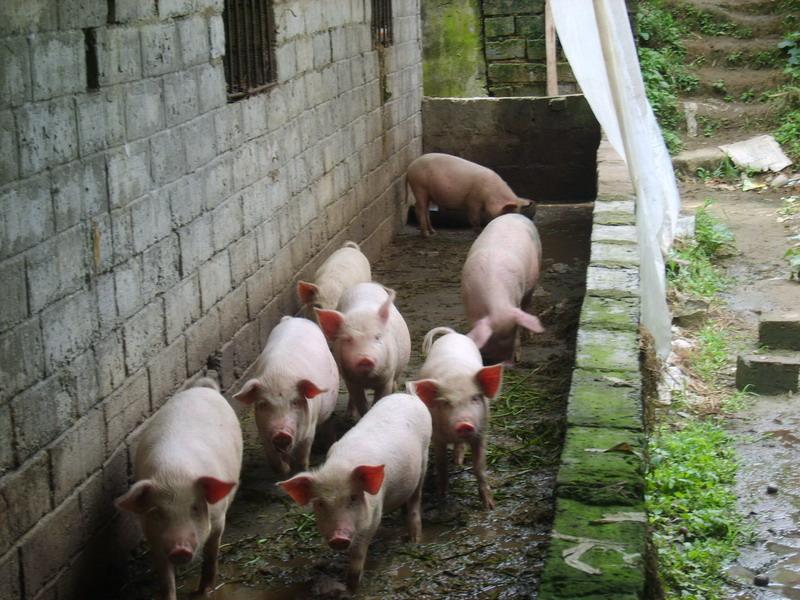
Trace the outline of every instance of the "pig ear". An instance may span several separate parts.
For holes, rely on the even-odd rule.
[[[478,371],[476,375],[476,380],[484,395],[490,398],[494,398],[499,391],[502,382],[503,368],[503,364],[497,364],[485,367]]]
[[[476,345],[480,350],[488,341],[492,334],[491,326],[489,321],[489,317],[483,317],[476,322],[471,330],[467,335]]]
[[[388,297],[380,307],[378,311],[378,315],[382,323],[385,324],[387,323],[390,315],[391,308],[394,302],[396,295],[395,291],[389,288],[385,288],[386,292],[388,293]]]
[[[117,498],[114,502],[115,506],[119,509],[138,514],[144,514],[152,505],[151,494],[155,487],[154,482],[148,479],[136,481],[125,494]]]
[[[227,482],[211,477],[206,476],[198,478],[196,482],[203,493],[206,500],[209,504],[214,504],[220,501],[226,497],[236,485],[236,482]]]
[[[310,399],[315,397],[320,394],[328,390],[318,388],[314,383],[308,380],[302,380],[297,383],[298,391],[302,397]]]
[[[319,325],[328,341],[334,341],[338,335],[344,322],[344,315],[336,310],[314,308]]]
[[[257,379],[249,379],[243,386],[238,393],[233,396],[233,399],[237,400],[245,404],[251,404],[258,400],[258,394],[263,388],[263,384]]]
[[[320,288],[314,284],[303,281],[299,281],[297,285],[297,294],[299,299],[302,304],[312,304]]]
[[[521,198],[517,198],[517,203],[520,208],[522,208],[530,206],[533,202],[532,200]]]
[[[407,389],[413,394],[418,396],[427,406],[432,407],[435,403],[438,392],[438,385],[436,381],[431,379],[424,379],[420,380],[407,382]]]
[[[384,471],[385,465],[372,466],[366,465],[362,465],[355,468],[352,473],[353,482],[362,490],[372,495],[378,494],[384,480]]]
[[[300,474],[290,479],[276,484],[288,493],[293,500],[302,506],[306,505],[313,497],[312,489],[313,479],[310,475]]]
[[[514,319],[518,325],[523,327],[535,333],[543,333],[545,330],[538,318],[518,308],[514,310]]]
[[[511,202],[504,205],[501,210],[501,214],[515,213],[519,211],[521,205],[516,202]]]

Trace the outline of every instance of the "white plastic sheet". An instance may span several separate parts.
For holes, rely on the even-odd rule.
[[[584,95],[613,147],[627,161],[637,200],[637,222],[640,257],[640,286],[643,324],[654,337],[658,354],[665,358],[670,348],[670,318],[665,296],[664,256],[671,246],[676,228],[680,202],[671,162],[658,125],[646,96],[624,0],[599,0],[600,17],[604,19],[603,32],[609,42],[606,47],[616,67],[607,70],[593,0],[551,0],[552,13],[561,45]],[[618,101],[615,107],[612,85]],[[609,74],[616,75],[610,81]]]

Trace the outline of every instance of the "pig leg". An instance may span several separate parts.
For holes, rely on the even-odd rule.
[[[157,596],[158,600],[177,600],[176,592],[175,573],[174,567],[165,554],[163,553],[154,552],[155,570],[156,568],[159,590],[159,592]]]
[[[409,538],[411,542],[418,543],[421,538],[421,499],[422,491],[425,475],[427,468],[427,453],[422,462],[422,466],[420,478],[417,486],[406,504],[406,513],[409,532]]]
[[[467,212],[468,220],[471,226],[476,233],[480,233],[481,229],[481,207],[479,203],[469,205]]]
[[[374,391],[373,404],[383,397],[391,394],[394,392],[395,386],[394,377],[390,377],[382,386],[377,387]]]
[[[201,575],[198,593],[204,596],[208,597],[213,593],[216,582],[218,567],[218,555],[222,533],[224,529],[224,516],[220,523],[213,525],[209,537],[206,542],[203,551],[203,557],[201,571]]]
[[[293,465],[294,469],[305,471],[309,469],[309,461],[312,445],[312,439],[308,439],[298,443],[295,454],[295,465]]]
[[[435,233],[431,225],[429,210],[429,197],[427,193],[424,189],[416,189],[412,187],[415,199],[415,214],[420,228],[421,236],[426,237]]]
[[[367,412],[368,408],[367,400],[364,387],[359,384],[357,384],[346,381],[346,385],[349,397],[347,415],[349,419],[357,420]]]
[[[349,565],[346,580],[346,586],[351,593],[357,589],[362,575],[368,547],[380,522],[381,515],[379,509],[375,519],[375,523],[371,526],[361,535],[354,539],[349,552]]]
[[[437,483],[437,492],[440,496],[444,496],[447,492],[448,482],[447,447],[447,442],[438,438],[434,438],[434,455]]]
[[[473,471],[477,479],[480,498],[485,509],[489,510],[493,509],[495,505],[491,491],[486,476],[486,444],[485,437],[481,436],[478,440],[473,442],[471,445],[473,457]]]
[[[460,442],[455,442],[453,449],[454,463],[458,466],[462,466],[464,462],[465,450],[465,445]]]

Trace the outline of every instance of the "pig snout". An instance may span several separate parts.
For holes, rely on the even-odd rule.
[[[472,437],[476,433],[476,429],[474,425],[465,421],[463,421],[456,424],[455,429],[457,436],[464,439]]]
[[[357,372],[365,374],[368,373],[374,369],[376,363],[375,360],[369,357],[361,357],[356,363],[355,367]]]
[[[328,541],[329,546],[336,551],[346,551],[350,546],[352,541],[350,532],[340,531],[336,531]]]
[[[293,439],[292,435],[287,432],[283,431],[279,431],[273,435],[272,439],[272,443],[276,450],[280,452],[287,452],[292,445]]]
[[[168,555],[169,561],[174,565],[183,565],[189,563],[193,558],[194,554],[193,550],[189,545],[183,544],[178,544],[171,549]]]

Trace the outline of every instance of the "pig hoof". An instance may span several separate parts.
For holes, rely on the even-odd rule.
[[[491,494],[492,493],[486,493],[481,495],[481,499],[485,510],[493,510],[495,507],[495,502]]]

